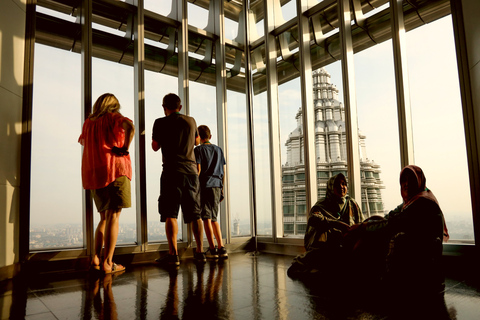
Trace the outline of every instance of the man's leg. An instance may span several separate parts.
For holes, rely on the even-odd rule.
[[[105,234],[104,241],[105,245],[104,252],[104,260],[103,265],[106,272],[112,270],[113,264],[113,256],[115,248],[119,230],[119,219],[121,211],[121,208],[114,210],[106,210],[105,213],[106,222],[105,229]]]
[[[198,253],[203,253],[203,222],[200,218],[191,222],[192,226],[192,229],[197,246],[196,251]]]
[[[178,222],[176,218],[166,218],[165,226],[167,239],[168,240],[169,248],[169,254],[172,255],[178,255],[177,246],[178,224]]]

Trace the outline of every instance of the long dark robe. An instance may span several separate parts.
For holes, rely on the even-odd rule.
[[[329,179],[325,198],[321,198],[311,209],[308,216],[307,228],[304,239],[304,244],[306,252],[296,257],[288,272],[289,276],[293,277],[297,277],[303,274],[309,274],[328,269],[335,268],[342,264],[343,259],[342,254],[342,249],[343,235],[352,224],[363,222],[363,215],[361,210],[356,201],[348,196],[341,198],[334,194],[334,186],[337,179],[345,179],[344,174],[337,174]]]
[[[349,263],[359,267],[358,271],[362,273],[365,287],[371,287],[372,282],[378,281],[386,296],[392,297],[391,301],[395,304],[399,301],[408,299],[410,303],[417,300],[423,301],[428,298],[434,298],[442,292],[444,279],[441,266],[442,246],[442,240],[448,238],[448,233],[445,226],[443,214],[434,195],[425,185],[425,178],[421,169],[415,166],[408,166],[402,170],[402,175],[408,170],[415,173],[418,183],[412,194],[406,196],[403,203],[382,218],[372,221],[368,220],[357,228],[353,227],[346,237],[353,244]]]

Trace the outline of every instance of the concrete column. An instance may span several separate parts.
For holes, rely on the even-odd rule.
[[[1,0],[0,5],[0,131],[0,269],[0,281],[14,276],[19,271],[19,240],[20,208],[20,179],[21,145],[23,128],[30,128],[30,124],[22,125],[22,109],[24,85],[25,26],[27,5],[25,0]]]

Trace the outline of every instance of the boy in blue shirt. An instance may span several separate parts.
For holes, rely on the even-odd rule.
[[[218,207],[219,203],[223,200],[224,166],[226,164],[223,152],[221,148],[215,145],[210,143],[211,135],[210,129],[204,125],[200,125],[198,129],[201,144],[194,149],[200,183],[201,205],[202,210],[201,215],[204,223],[205,233],[209,244],[209,248],[206,252],[206,257],[215,259],[218,258],[227,258],[228,254],[223,244],[220,225],[217,221]],[[218,248],[214,244],[214,235],[217,242]]]

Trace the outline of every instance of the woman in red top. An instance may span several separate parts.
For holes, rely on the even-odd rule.
[[[79,143],[84,146],[82,161],[82,180],[84,189],[90,189],[97,208],[100,214],[100,220],[95,233],[95,252],[92,262],[92,268],[109,273],[121,271],[125,269],[123,265],[118,265],[113,262],[113,256],[119,229],[119,218],[122,208],[131,207],[130,183],[132,176],[131,160],[128,151],[135,130],[132,121],[119,113],[120,105],[116,97],[112,94],[106,93],[99,97],[93,107],[93,111],[83,125],[82,133],[79,138]],[[100,259],[100,253],[104,244],[103,265]]]

